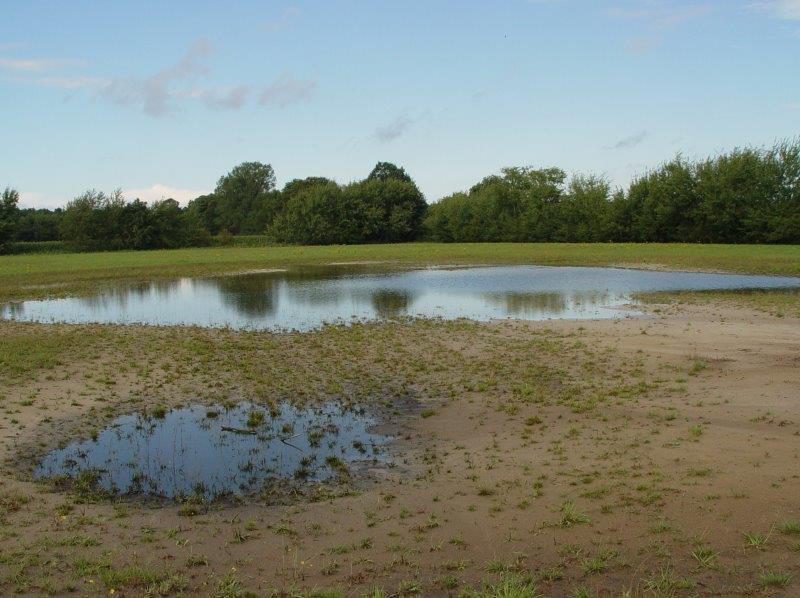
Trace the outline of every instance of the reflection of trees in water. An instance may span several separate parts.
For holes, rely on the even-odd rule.
[[[124,310],[132,299],[144,299],[153,294],[159,297],[165,297],[174,293],[180,284],[180,280],[171,280],[159,280],[148,282],[142,282],[109,287],[98,294],[78,299],[82,304],[93,310],[112,307],[116,307]]]
[[[371,299],[372,305],[377,315],[383,318],[390,318],[405,314],[413,301],[413,295],[406,291],[382,289],[378,289],[371,293]]]
[[[24,304],[23,302],[11,302],[13,303],[0,304],[0,318],[19,318],[23,316],[25,311]]]
[[[361,289],[334,284],[335,281],[355,278],[359,276],[395,273],[362,266],[309,266],[284,271],[255,273],[196,280],[192,283],[199,286],[209,286],[218,291],[224,304],[249,317],[262,317],[274,314],[278,308],[280,291],[286,290],[291,303],[317,306],[336,305],[347,299],[365,299],[370,302],[378,314],[383,317],[390,317],[405,313],[413,298],[405,291]]]
[[[545,314],[551,316],[561,315],[571,309],[580,308],[584,309],[608,305],[612,299],[609,293],[600,291],[586,291],[584,292],[572,292],[524,293],[516,292],[490,295],[489,299],[492,303],[502,306],[507,314],[513,316],[532,316]]]
[[[250,317],[262,317],[274,314],[277,309],[279,301],[279,291],[286,278],[280,273],[263,273],[257,274],[230,276],[198,281],[201,284],[210,284],[219,292],[223,303],[227,306],[236,310],[239,314]]]

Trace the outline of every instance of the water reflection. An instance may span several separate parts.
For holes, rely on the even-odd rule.
[[[524,319],[621,317],[624,313],[615,308],[630,301],[632,293],[649,291],[777,288],[800,287],[800,278],[647,271],[607,268],[547,267],[526,266],[397,270],[342,266],[303,268],[200,279],[181,279],[115,287],[89,297],[24,302],[0,306],[0,317],[20,320],[72,322],[139,323],[162,325],[182,324],[218,327],[309,330],[328,323],[381,318],[414,317],[469,318],[480,320],[511,317]]]
[[[409,309],[414,300],[414,295],[408,291],[381,289],[371,294],[372,305],[378,317],[387,319],[394,318],[405,315],[409,312]]]
[[[256,318],[271,315],[277,310],[279,299],[279,288],[284,282],[274,276],[252,275],[242,275],[240,276],[231,276],[210,280],[201,280],[193,281],[193,285],[202,285],[209,286],[219,292],[222,303],[247,317]]]
[[[374,463],[385,460],[381,447],[389,441],[388,437],[369,431],[376,421],[362,410],[347,409],[336,403],[330,402],[317,407],[299,408],[285,403],[271,409],[243,402],[233,407],[195,405],[171,411],[158,418],[139,413],[119,417],[94,439],[76,442],[48,454],[33,473],[37,478],[74,477],[83,472],[94,472],[100,486],[118,494],[141,494],[172,498],[199,494],[208,499],[225,494],[248,494],[256,492],[272,479],[293,479],[299,481],[322,481],[348,474],[352,462]]]

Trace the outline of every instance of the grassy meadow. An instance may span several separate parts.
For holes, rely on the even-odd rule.
[[[526,264],[574,266],[611,266],[648,267],[800,276],[800,246],[659,244],[588,244],[466,243],[460,244],[408,243],[341,246],[240,246],[164,250],[82,253],[26,254],[0,257],[0,300],[12,300],[33,297],[54,296],[89,292],[97,285],[116,280],[130,281],[185,276],[199,276],[249,270],[345,262],[383,262],[406,265],[482,264]]]

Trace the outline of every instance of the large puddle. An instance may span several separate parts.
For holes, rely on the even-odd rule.
[[[800,278],[678,272],[664,272],[611,268],[525,266],[388,270],[334,266],[198,279],[187,278],[134,285],[124,285],[87,297],[21,302],[0,306],[0,317],[28,321],[82,323],[135,323],[159,325],[193,325],[242,329],[309,330],[331,323],[406,317],[468,318],[478,320],[510,318],[537,320],[556,318],[573,319],[621,317],[620,305],[631,302],[632,295],[639,292],[690,290],[800,288]]]
[[[34,471],[35,478],[74,477],[89,471],[103,489],[117,494],[154,496],[166,498],[199,497],[207,500],[226,495],[246,495],[258,492],[271,482],[285,480],[304,482],[349,478],[354,468],[385,462],[383,447],[390,438],[372,431],[377,421],[362,410],[345,408],[334,402],[303,410],[285,403],[273,409],[247,403],[241,403],[233,407],[195,405],[153,415],[133,414],[120,417],[93,439],[76,442],[48,454]]]

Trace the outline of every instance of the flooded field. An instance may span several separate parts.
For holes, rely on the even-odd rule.
[[[326,481],[349,476],[352,464],[376,464],[384,460],[382,448],[390,438],[370,431],[377,421],[362,410],[351,410],[331,402],[318,407],[297,408],[284,403],[273,409],[244,402],[232,407],[195,405],[166,411],[153,410],[150,414],[137,413],[119,417],[94,438],[75,442],[48,454],[35,470],[35,478],[46,478],[90,476],[103,489],[120,495],[142,495],[168,498],[199,497],[206,500],[228,495],[245,495],[257,492],[274,480]]]
[[[271,330],[311,330],[330,323],[409,317],[462,318],[481,320],[510,318],[527,320],[619,318],[626,313],[616,308],[631,302],[634,293],[658,291],[757,289],[800,287],[800,278],[723,274],[647,271],[616,268],[522,266],[393,270],[346,266],[301,268],[209,278],[186,278],[107,288],[89,296],[13,303],[0,306],[0,318],[43,322],[181,325]]]

